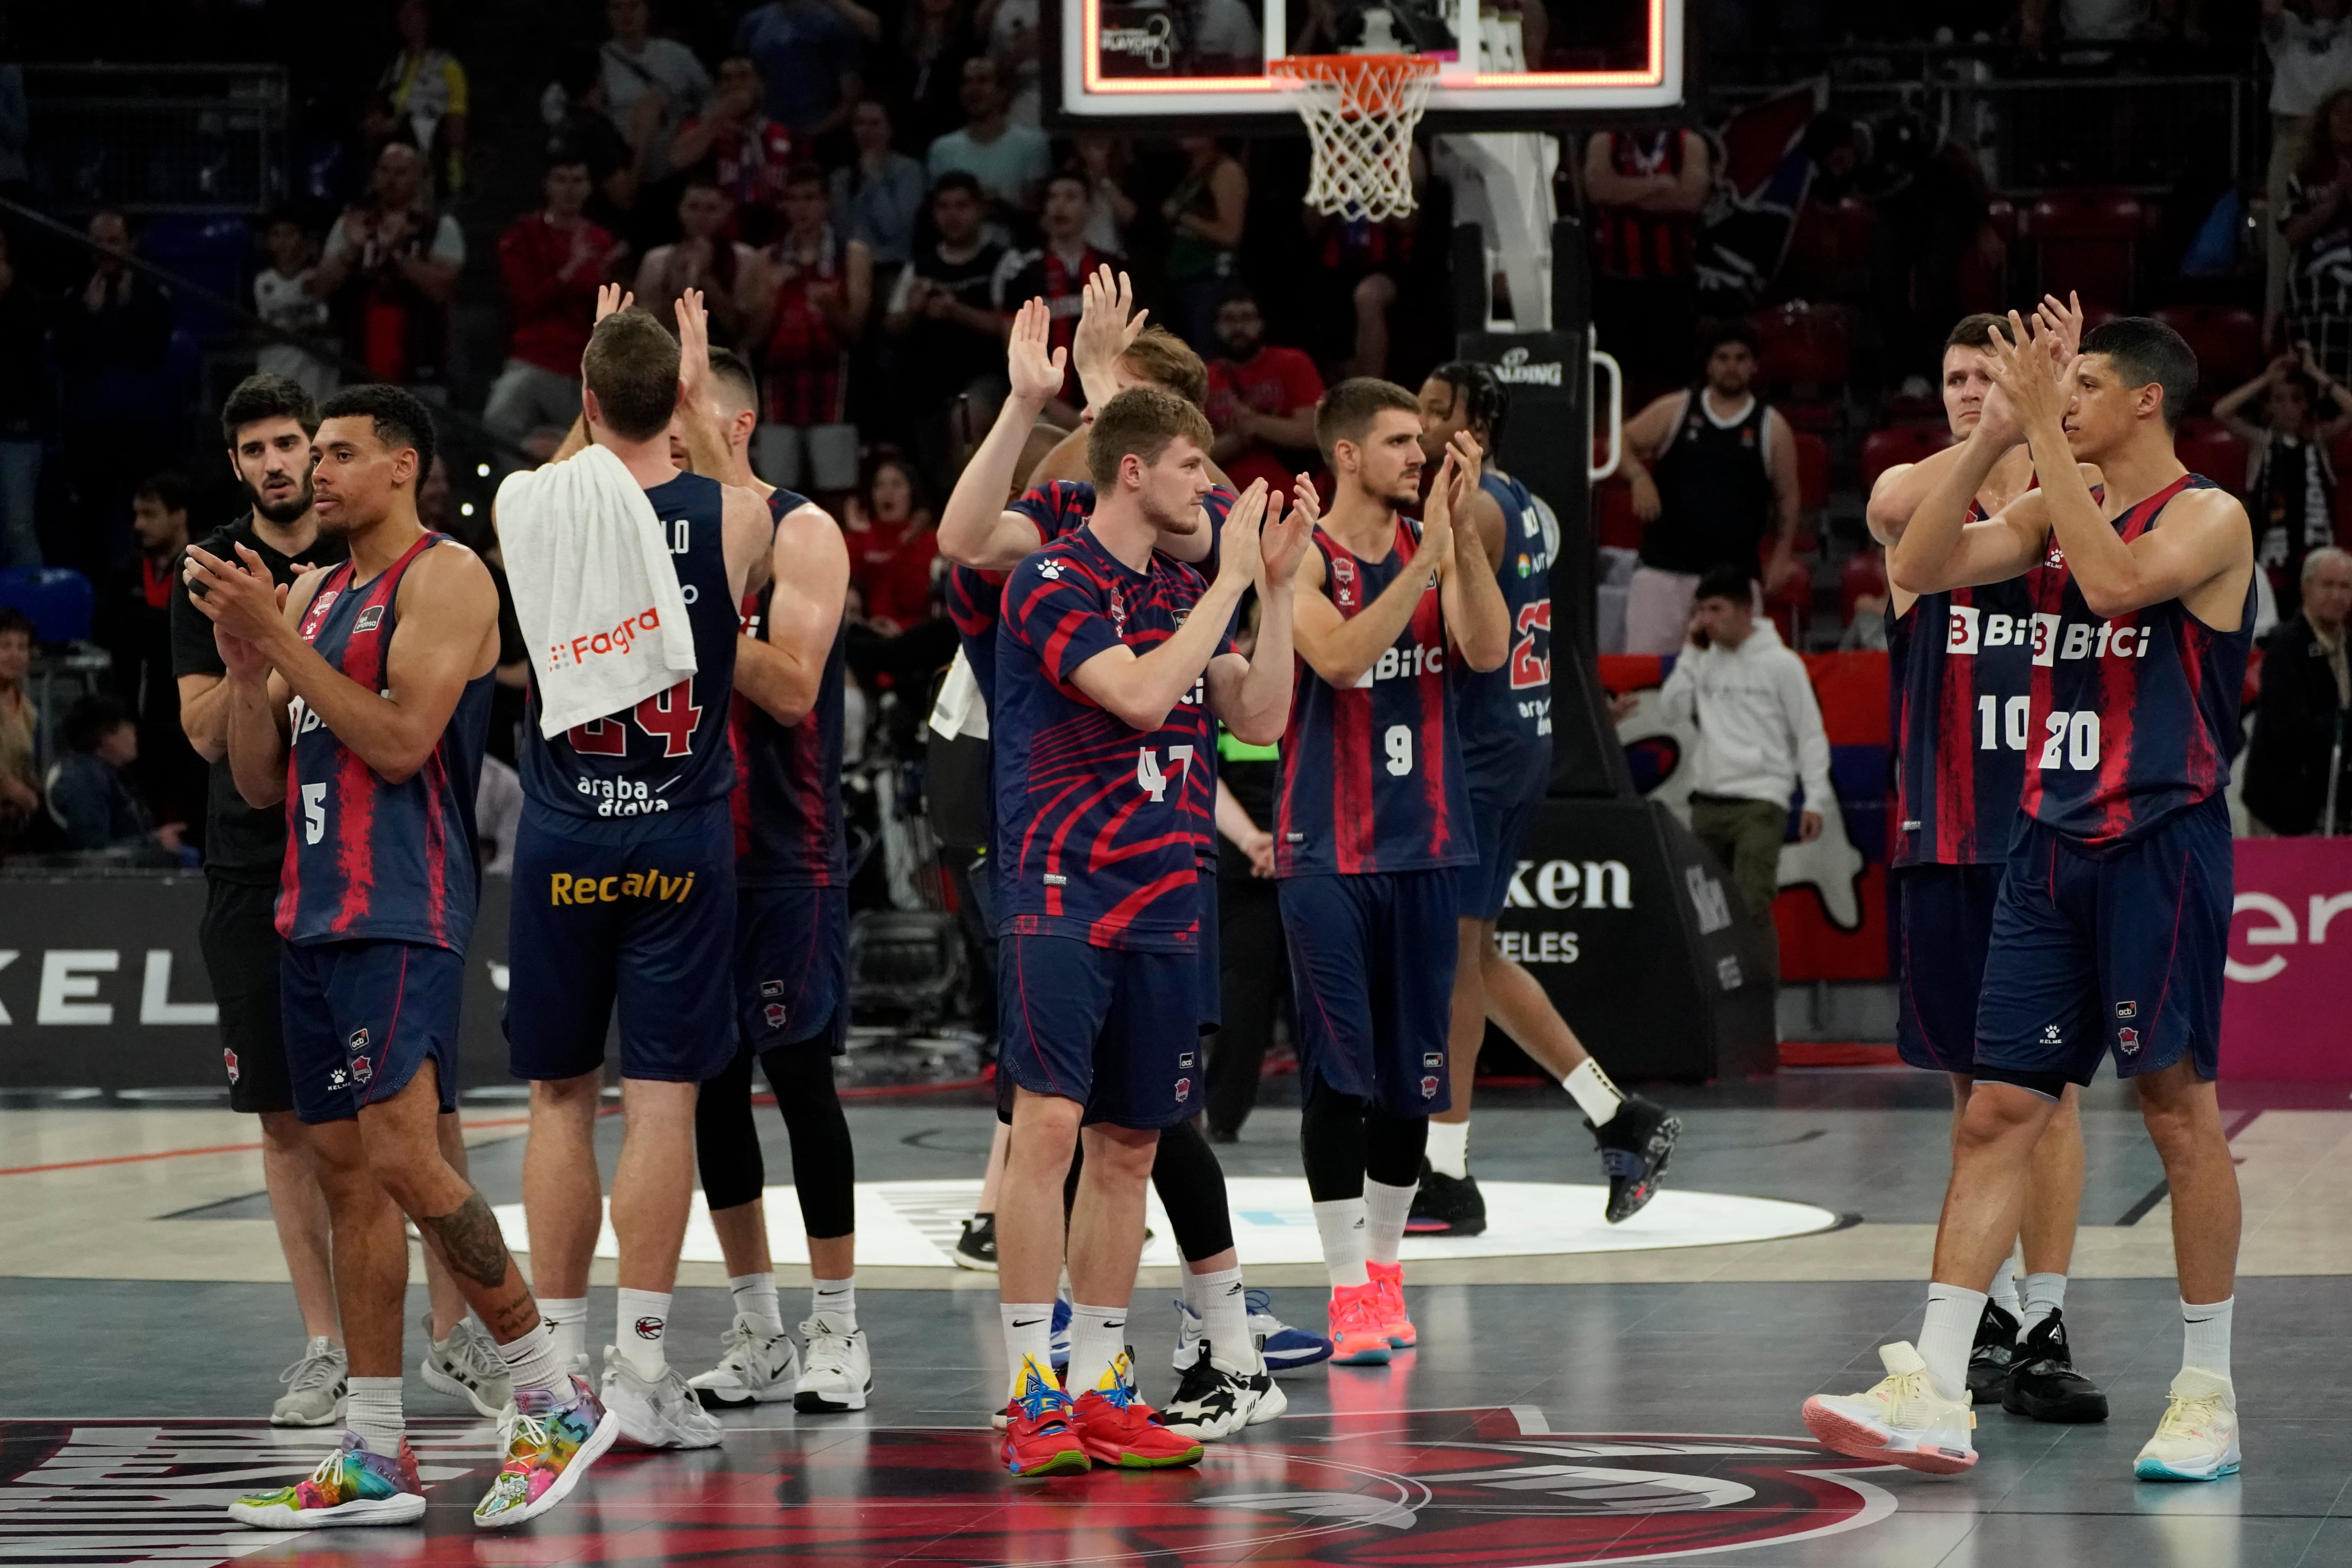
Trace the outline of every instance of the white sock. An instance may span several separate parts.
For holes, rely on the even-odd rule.
[[[1049,1379],[1052,1375],[1051,1358],[1051,1322],[1055,1303],[1049,1301],[1038,1303],[1001,1302],[1001,1322],[1012,1382],[1007,1401],[1018,1395],[1025,1362],[1033,1360]]]
[[[1426,1154],[1432,1168],[1438,1173],[1458,1180],[1467,1177],[1467,1145],[1470,1125],[1467,1120],[1457,1123],[1442,1122],[1433,1119],[1429,1126]]]
[[[736,1314],[757,1321],[771,1337],[784,1333],[776,1283],[772,1271],[728,1278]]]
[[[2227,1379],[2230,1375],[2231,1335],[2234,1297],[2216,1303],[2194,1304],[2182,1301],[2180,1306],[2184,1325],[2183,1370],[2193,1367]],[[354,1389],[360,1380],[353,1379]]]
[[[1418,1184],[1401,1186],[1391,1186],[1367,1177],[1364,1186],[1366,1254],[1369,1260],[1391,1266],[1398,1262],[1401,1243]]]
[[[667,1368],[664,1341],[672,1301],[672,1294],[621,1288],[618,1291],[615,1343],[621,1357],[639,1377],[650,1381],[661,1379]]]
[[[553,1299],[541,1297],[536,1300],[541,1320],[548,1327],[550,1340],[560,1366],[567,1370],[574,1366],[585,1354],[585,1322],[589,1304],[585,1298]]]
[[[1562,1080],[1563,1085],[1596,1128],[1612,1120],[1624,1097],[1595,1061],[1588,1057]]]
[[[1257,1356],[1247,1325],[1247,1310],[1242,1269],[1236,1267],[1212,1272],[1185,1274],[1183,1284],[1187,1303],[1201,1317],[1213,1359],[1247,1373],[1257,1370]]]
[[[403,1377],[397,1375],[386,1377],[351,1376],[347,1380],[346,1427],[360,1437],[371,1452],[386,1458],[397,1458],[404,1433]]]
[[[568,1364],[560,1357],[555,1343],[555,1326],[541,1305],[542,1330],[523,1334],[509,1343],[497,1347],[515,1390],[534,1389],[555,1395],[559,1403],[571,1397]]]
[[[1967,1394],[1967,1369],[1977,1329],[1989,1298],[1988,1293],[1937,1283],[1930,1286],[1925,1321],[1917,1348],[1939,1393],[1948,1399],[1960,1399]]]
[[[1364,1197],[1316,1202],[1312,1206],[1330,1285],[1336,1288],[1368,1284],[1366,1240],[1367,1207]]]
[[[1127,1306],[1093,1306],[1072,1303],[1072,1354],[1064,1385],[1075,1398],[1097,1388],[1126,1350]]]
[[[2000,1307],[2013,1318],[2021,1318],[2021,1311],[2018,1284],[2019,1270],[2015,1268],[2013,1259],[2004,1258],[1994,1272],[1989,1293],[1991,1303]]]
[[[855,1273],[836,1281],[812,1278],[812,1315],[824,1314],[834,1322],[844,1333],[854,1333],[857,1329],[855,1291]]]
[[[2062,1273],[2030,1273],[2024,1277],[2021,1322],[2021,1339],[2052,1314],[2063,1310],[2067,1277]]]

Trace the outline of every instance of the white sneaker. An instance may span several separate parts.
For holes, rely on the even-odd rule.
[[[2237,1472],[2242,1465],[2232,1381],[2199,1368],[2183,1368],[2170,1385],[2168,1406],[2151,1439],[2140,1451],[2135,1465],[2136,1477],[2142,1481],[2213,1480]]]
[[[819,1312],[798,1326],[806,1345],[805,1367],[793,1393],[794,1408],[801,1413],[835,1413],[865,1409],[873,1382],[869,1351],[862,1329],[843,1330],[836,1319]]]
[[[1160,1410],[1159,1422],[1170,1430],[1203,1443],[1227,1437],[1249,1424],[1262,1391],[1253,1384],[1260,1377],[1269,1388],[1272,1381],[1261,1372],[1255,1377],[1211,1354],[1201,1355],[1183,1373],[1174,1396]]]
[[[496,1345],[469,1315],[452,1327],[447,1339],[436,1344],[432,1336],[432,1312],[428,1306],[419,1322],[425,1347],[419,1372],[427,1385],[443,1394],[467,1401],[481,1416],[497,1418],[512,1398],[511,1379]]]
[[[723,1354],[716,1367],[688,1381],[704,1406],[715,1409],[782,1399],[791,1396],[800,1368],[798,1350],[791,1337],[783,1333],[769,1333],[764,1323],[750,1316],[739,1313],[722,1335]]]
[[[1970,1435],[1975,1420],[1965,1392],[1959,1400],[1948,1399],[1937,1389],[1917,1350],[1907,1342],[1897,1342],[1879,1349],[1886,1377],[1864,1394],[1846,1396],[1816,1396],[1806,1402],[1801,1414],[1807,1427],[1824,1447],[1850,1457],[1879,1459],[1927,1473],[1950,1474],[1968,1470],[1978,1460]]]
[[[700,1448],[719,1445],[724,1432],[719,1423],[700,1403],[675,1365],[667,1367],[657,1381],[640,1377],[614,1346],[607,1346],[600,1396],[604,1406],[621,1419],[621,1436],[640,1448]]]
[[[280,1382],[289,1385],[289,1391],[275,1401],[269,1418],[271,1426],[289,1427],[318,1427],[342,1424],[348,1366],[346,1352],[323,1335],[309,1339],[304,1354],[281,1373]]]

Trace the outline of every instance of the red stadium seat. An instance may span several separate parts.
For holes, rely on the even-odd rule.
[[[2069,290],[2078,293],[2084,304],[2127,309],[2135,297],[2138,243],[2147,227],[2147,213],[2137,199],[2127,192],[2093,189],[2053,192],[2033,204],[2024,227],[2035,248],[2040,289],[2063,298]]]
[[[1795,440],[1801,507],[1808,515],[1816,513],[1829,505],[1830,455],[1826,443],[1819,436],[1805,431],[1793,432]]]
[[[1634,515],[1629,482],[1620,475],[1597,485],[1592,495],[1596,546],[1636,549],[1640,546],[1643,525]]]
[[[1843,316],[1835,308],[1794,301],[1759,312],[1749,319],[1762,344],[1761,372],[1775,405],[1796,428],[1811,430],[1834,429],[1839,423],[1850,367],[1850,337]]]
[[[1865,596],[1888,597],[1889,590],[1882,552],[1876,547],[1859,551],[1848,559],[1840,573],[1840,625],[1851,625],[1854,620],[1857,601]]]
[[[2184,424],[2176,434],[2175,449],[2179,461],[2191,471],[2201,474],[2234,494],[2244,491],[2248,452],[2234,437],[2217,425],[2201,423]]]
[[[2199,385],[2194,402],[2197,407],[2209,407],[2221,395],[2259,374],[2265,361],[2259,318],[2252,311],[2241,306],[2216,304],[2192,304],[2166,307],[2154,312],[2155,317],[2180,333],[2199,360]]]
[[[1863,444],[1861,457],[1861,478],[1863,492],[1867,493],[1889,466],[1916,462],[1951,444],[1948,428],[1939,424],[1910,423],[1890,426],[1871,432]]]

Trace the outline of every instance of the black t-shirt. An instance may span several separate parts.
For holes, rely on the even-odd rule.
[[[927,403],[942,402],[964,391],[974,381],[1002,368],[1005,354],[1001,338],[982,333],[957,320],[930,319],[918,311],[904,363],[906,371],[925,389]],[[1004,246],[985,242],[968,258],[959,262],[943,259],[935,246],[919,248],[910,265],[910,275],[950,295],[965,307],[985,311],[995,309],[999,270],[1010,271]]]
[[[283,857],[286,828],[281,807],[257,810],[247,805],[236,789],[230,765],[225,757],[210,766],[205,865],[207,874],[236,883],[267,886],[278,881]],[[226,675],[210,621],[190,602],[184,578],[174,577],[172,591],[171,614],[173,678],[194,674]],[[296,558],[281,554],[257,535],[249,512],[197,543],[209,554],[235,560],[235,545],[243,544],[258,553],[276,582],[291,585],[296,577]],[[349,551],[341,537],[321,532],[298,558],[307,566],[322,567],[344,560]]]

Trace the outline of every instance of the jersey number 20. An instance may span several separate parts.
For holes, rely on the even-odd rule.
[[[674,758],[690,755],[692,737],[702,710],[693,704],[690,681],[682,681],[666,690],[640,701],[632,711],[635,723],[646,734],[664,741],[662,756]],[[627,754],[627,735],[621,718],[607,716],[571,728],[566,736],[573,750],[580,755],[618,757]]]

